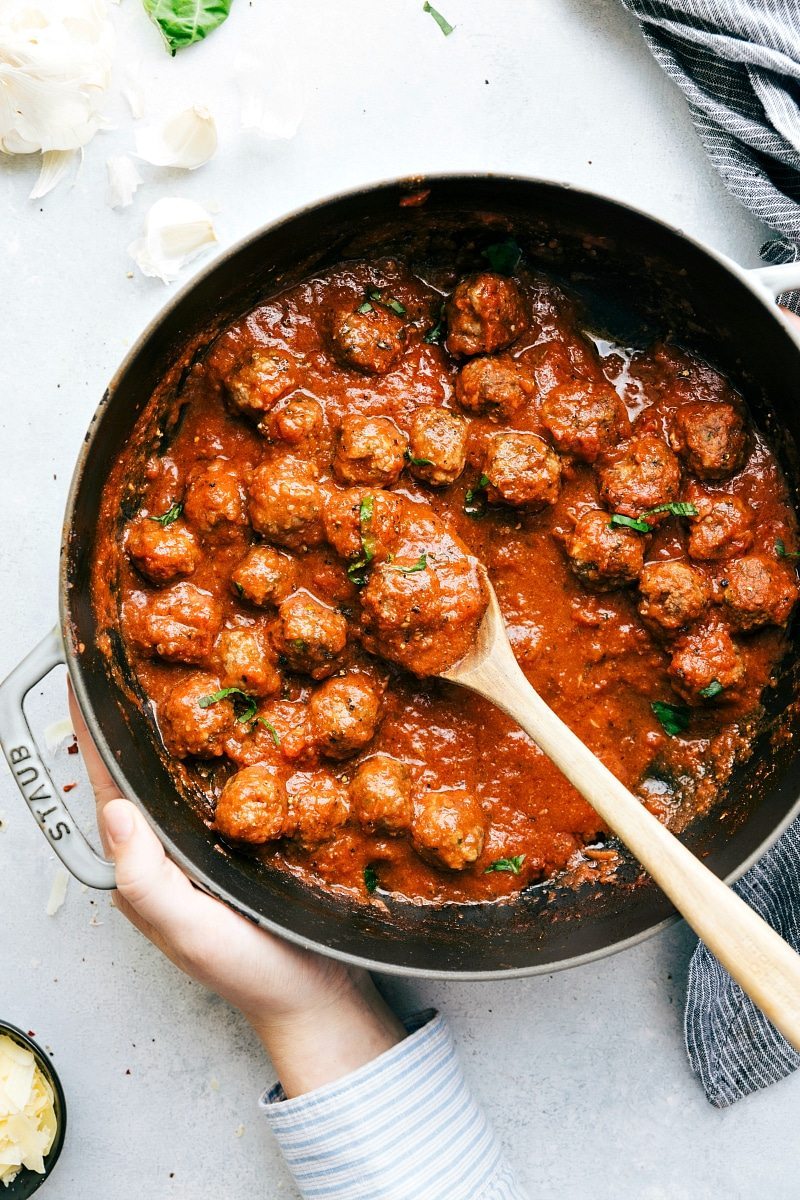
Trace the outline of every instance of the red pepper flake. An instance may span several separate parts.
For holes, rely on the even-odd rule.
[[[35,1031],[34,1031],[30,1029],[27,1032],[27,1036],[33,1038],[36,1036]]]
[[[76,781],[71,783],[64,784],[62,790],[66,793],[71,791],[78,786]]]
[[[415,192],[405,195],[400,199],[399,204],[402,207],[418,207],[424,205],[431,193],[431,188],[419,190]]]
[[[79,747],[76,738],[67,748],[67,753],[71,755],[75,755],[79,753]]]

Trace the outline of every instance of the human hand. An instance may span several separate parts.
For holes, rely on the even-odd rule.
[[[288,1097],[308,1091],[352,1071],[400,1041],[406,1032],[376,991],[368,974],[326,957],[306,951],[259,928],[195,886],[167,856],[156,835],[135,805],[120,796],[92,741],[70,687],[70,714],[97,803],[98,823],[105,850],[115,861],[117,886],[113,901],[122,913],[180,969],[230,1002],[244,1014],[268,1051]]]

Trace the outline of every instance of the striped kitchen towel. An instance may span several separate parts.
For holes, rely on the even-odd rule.
[[[800,0],[622,0],[639,19],[649,47],[662,67],[684,92],[699,138],[730,192],[778,235],[761,246],[761,256],[769,263],[793,262],[800,258]],[[780,302],[800,313],[800,291],[783,296]]]
[[[800,0],[622,0],[640,20],[647,43],[664,70],[683,89],[700,139],[730,192],[778,235],[761,247],[762,258],[774,264],[800,259]],[[690,968],[685,1019],[686,1044],[690,1060],[712,1104],[721,1108],[788,1075],[800,1065],[800,1056],[764,1017],[701,943],[693,955]],[[800,819],[736,886],[736,891],[800,951]],[[781,296],[782,303],[800,313],[800,291]]]

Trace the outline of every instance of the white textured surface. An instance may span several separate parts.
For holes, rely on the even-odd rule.
[[[54,621],[60,523],[72,463],[102,388],[129,344],[170,293],[158,281],[128,278],[127,244],[139,233],[145,208],[163,193],[191,197],[213,208],[223,246],[285,210],[341,188],[384,176],[459,168],[539,174],[596,187],[653,210],[747,263],[756,263],[761,230],[728,197],[697,146],[680,99],[649,58],[634,22],[611,0],[440,0],[457,32],[445,40],[417,0],[316,0],[284,5],[236,1],[232,18],[209,41],[171,61],[134,0],[113,11],[119,34],[118,70],[139,65],[149,114],[204,101],[217,116],[222,146],[215,161],[191,176],[141,166],[146,180],[131,208],[114,212],[105,204],[105,158],[132,149],[133,123],[124,101],[111,100],[118,128],[94,140],[74,188],[62,187],[41,203],[25,199],[37,172],[33,163],[5,161],[0,168],[0,357],[2,363],[0,557],[4,617],[0,675],[4,675]],[[56,864],[4,771],[0,772],[0,948],[0,1013],[51,1045],[71,1104],[68,1142],[57,1172],[42,1193],[53,1200],[222,1197],[232,1200],[295,1195],[279,1156],[259,1122],[254,1101],[271,1072],[243,1023],[221,1003],[186,981],[111,910],[106,899],[70,885],[64,907],[51,919],[44,911]],[[559,976],[495,985],[388,985],[407,1005],[436,1003],[450,1014],[468,1071],[533,1193],[543,1197],[623,1197],[635,1200],[795,1197],[797,1078],[719,1114],[707,1105],[685,1062],[680,1030],[684,971],[693,940],[682,926],[622,956]],[[306,117],[294,141],[270,144],[238,132],[237,99],[229,65],[263,31],[265,73],[271,71],[272,44],[307,58],[294,75],[308,96]],[[40,730],[64,713],[60,692],[55,689],[37,705]],[[75,773],[77,759],[63,757],[63,781]],[[84,784],[68,797],[84,807]]]

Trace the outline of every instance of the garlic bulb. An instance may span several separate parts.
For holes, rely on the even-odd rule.
[[[151,277],[160,278],[165,284],[174,281],[184,266],[217,240],[211,216],[203,207],[191,200],[175,198],[162,198],[148,210],[143,236],[128,247],[129,253],[144,274]]]
[[[138,132],[136,138],[137,155],[152,165],[193,170],[207,163],[217,150],[217,132],[214,118],[206,108],[195,105],[167,119],[160,124]]]
[[[110,80],[114,40],[105,0],[2,0],[0,7],[0,151],[10,154],[43,153],[41,174],[31,196],[42,196],[61,179],[75,151],[87,144],[99,129],[107,127],[101,110]]]
[[[133,161],[126,155],[119,155],[107,158],[108,185],[107,202],[114,208],[128,207],[132,202],[135,192],[143,181]]]

